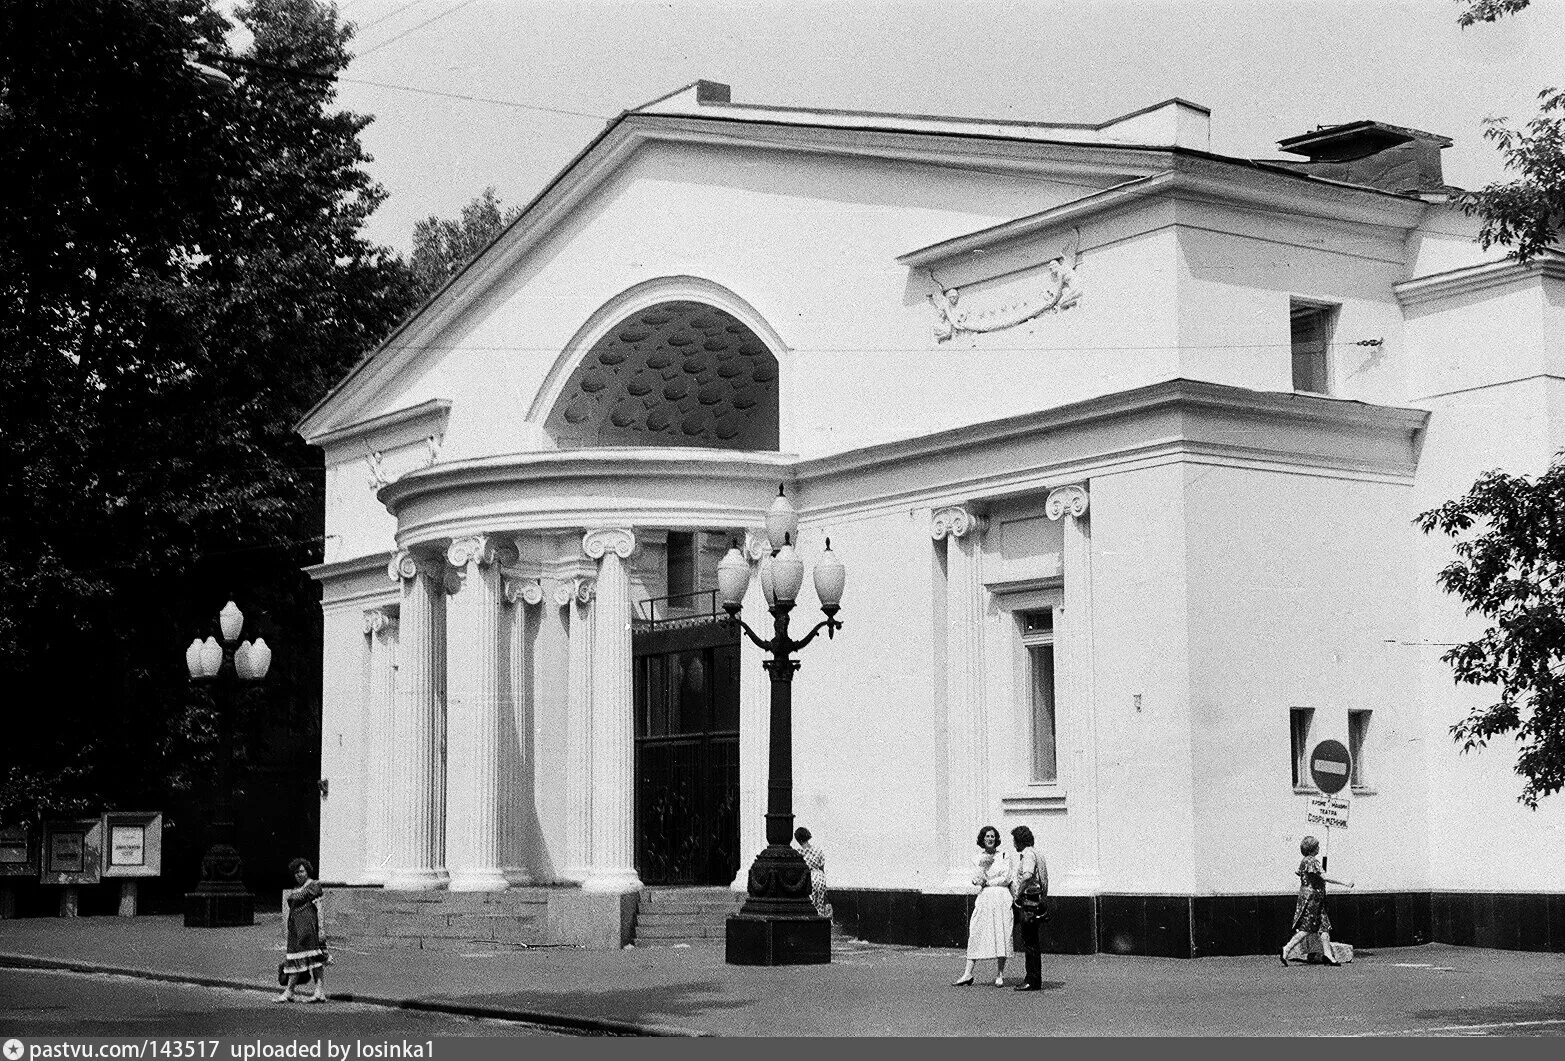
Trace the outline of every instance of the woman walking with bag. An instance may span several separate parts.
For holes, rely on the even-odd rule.
[[[1048,915],[1045,901],[1048,893],[1048,876],[1046,863],[1034,846],[1035,840],[1029,826],[1017,826],[1012,830],[1013,844],[1016,850],[1016,863],[1013,875],[1012,891],[1016,922],[1024,951],[1024,980],[1014,988],[1018,991],[1041,990],[1041,928]]]
[[[324,969],[330,959],[321,937],[317,903],[324,895],[320,883],[313,879],[313,867],[306,859],[296,858],[289,863],[289,870],[298,887],[287,891],[285,895],[289,910],[286,926],[287,942],[284,962],[279,966],[279,978],[284,991],[273,1001],[283,1003],[294,1001],[294,989],[301,980],[314,980],[314,991],[305,1001],[313,1003],[325,1002]]]
[[[997,963],[996,987],[1004,985],[1003,975],[1011,944],[1013,921],[1010,890],[1011,868],[1009,861],[998,853],[1000,835],[994,826],[985,826],[978,832],[977,841],[981,850],[975,861],[973,883],[981,886],[970,919],[965,971],[952,986],[967,986],[973,984],[975,963],[980,960],[995,959]]]

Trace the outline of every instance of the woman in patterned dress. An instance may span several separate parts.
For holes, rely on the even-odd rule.
[[[981,853],[976,857],[973,883],[980,887],[970,920],[965,972],[952,986],[967,986],[973,984],[975,963],[980,960],[995,959],[997,963],[996,987],[1004,985],[1003,974],[1012,943],[1013,918],[1011,886],[1013,872],[1011,862],[999,853],[1000,835],[994,826],[984,826],[976,836]]]
[[[1353,888],[1353,882],[1336,880],[1325,876],[1318,854],[1321,845],[1314,836],[1305,836],[1299,848],[1304,857],[1295,873],[1300,879],[1300,888],[1293,923],[1294,935],[1281,950],[1281,962],[1286,967],[1288,963],[1288,953],[1310,933],[1318,933],[1321,941],[1323,962],[1330,965],[1340,964],[1334,957],[1330,938],[1331,922],[1324,908],[1325,887],[1328,883]]]
[[[811,900],[819,916],[830,918],[833,910],[827,899],[827,891],[824,852],[811,842],[812,834],[808,829],[801,826],[795,830],[795,839],[799,845],[799,850],[811,874]]]
[[[326,1002],[324,990],[324,969],[329,960],[320,931],[317,902],[324,894],[319,882],[312,879],[314,868],[306,859],[296,858],[289,863],[289,869],[298,887],[285,893],[289,910],[287,921],[287,947],[280,975],[286,978],[282,994],[273,1001],[286,1003],[294,1001],[293,989],[301,979],[313,980],[315,990],[305,1001],[312,1003]]]

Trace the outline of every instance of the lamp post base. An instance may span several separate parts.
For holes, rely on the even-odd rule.
[[[243,891],[207,892],[196,891],[185,894],[184,927],[210,928],[254,925],[254,895]]]
[[[831,920],[823,917],[792,917],[741,913],[728,917],[726,928],[726,963],[736,965],[779,966],[784,965],[825,964],[831,963]]]

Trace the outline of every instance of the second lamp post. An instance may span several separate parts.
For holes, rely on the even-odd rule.
[[[793,657],[824,629],[830,638],[841,625],[836,619],[845,582],[845,569],[832,553],[828,537],[824,554],[812,572],[815,591],[826,617],[798,641],[788,636],[789,616],[803,582],[804,566],[793,543],[798,531],[798,515],[781,489],[765,520],[772,553],[763,558],[758,576],[773,620],[773,636],[763,639],[739,615],[750,578],[750,565],[737,548],[731,549],[718,566],[719,595],[725,611],[736,620],[748,638],[771,657],[762,662],[771,678],[768,792],[765,833],[768,846],[757,856],[748,875],[747,899],[740,912],[729,917],[726,929],[726,962],[749,966],[830,963],[830,919],[819,915],[810,900],[810,870],[793,846],[791,714],[793,673],[801,666]]]
[[[236,832],[233,809],[233,717],[239,686],[261,682],[268,673],[272,654],[264,639],[238,642],[245,621],[241,610],[230,600],[218,615],[222,644],[214,638],[192,640],[185,656],[192,684],[211,686],[216,706],[219,742],[213,819],[209,827],[210,843],[202,859],[200,879],[194,891],[186,894],[185,927],[219,927],[254,924],[254,897],[244,885],[242,859],[235,844]]]

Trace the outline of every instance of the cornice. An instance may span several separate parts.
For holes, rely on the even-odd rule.
[[[1421,429],[1429,418],[1428,410],[1371,405],[1353,401],[1285,392],[1266,392],[1185,379],[1174,379],[1053,408],[801,461],[794,468],[801,482],[913,461],[927,456],[984,447],[1044,431],[1057,431],[1086,426],[1096,421],[1133,416],[1172,406],[1194,409],[1206,408],[1295,422],[1409,432]]]
[[[394,516],[409,499],[428,493],[498,483],[511,483],[522,477],[533,482],[567,479],[613,482],[628,476],[676,480],[749,482],[759,480],[773,483],[793,479],[792,469],[799,459],[794,455],[673,447],[607,447],[591,449],[519,453],[443,463],[415,471],[382,488],[376,496]]]
[[[300,434],[311,444],[325,449],[338,447],[368,438],[396,427],[428,424],[431,428],[442,424],[453,404],[449,399],[431,399],[416,405],[395,410],[319,434],[310,435],[301,423]]]
[[[350,577],[374,573],[383,575],[396,550],[387,550],[382,552],[368,554],[344,560],[305,566],[302,570],[316,582],[327,583]]]
[[[1083,221],[1140,205],[1144,201],[1165,198],[1193,198],[1221,205],[1279,210],[1336,221],[1386,227],[1407,231],[1417,226],[1427,208],[1421,202],[1396,198],[1350,186],[1321,183],[1300,184],[1264,170],[1226,167],[1219,173],[1205,160],[1174,156],[1169,170],[1137,178],[1040,212],[955,237],[901,255],[895,260],[910,268],[930,268],[976,253],[990,253],[1007,244],[1064,230]]]
[[[1404,307],[1440,300],[1541,277],[1545,279],[1565,280],[1565,255],[1550,253],[1523,264],[1511,259],[1497,261],[1426,275],[1393,285],[1393,292]]]

